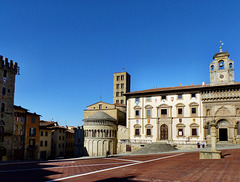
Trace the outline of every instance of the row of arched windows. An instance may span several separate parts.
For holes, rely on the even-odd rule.
[[[220,69],[224,69],[225,67],[224,61],[222,60],[221,59],[218,63],[218,68]],[[232,69],[233,67],[233,63],[229,63],[229,69]],[[215,70],[214,69],[214,65],[211,65],[211,71]]]
[[[115,130],[84,130],[84,137],[93,137],[100,138],[107,137],[105,138],[117,137],[117,131]]]

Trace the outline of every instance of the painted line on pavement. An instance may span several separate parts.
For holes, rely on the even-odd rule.
[[[138,162],[142,162],[143,161],[132,160],[128,159],[124,159],[114,158],[105,158],[105,159],[118,160],[126,161],[138,163]]]
[[[55,179],[47,181],[47,182],[51,182],[65,180],[78,177],[84,176],[97,173],[108,171],[121,168],[132,166],[136,165],[150,162],[160,160],[174,157],[185,154],[186,153],[179,153],[181,154],[177,154],[169,156],[153,159],[149,160],[136,163],[129,164],[121,166],[114,167],[106,169],[94,171],[81,174],[74,175],[66,177]]]

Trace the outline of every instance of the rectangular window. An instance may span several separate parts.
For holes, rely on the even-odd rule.
[[[46,130],[45,132],[45,136],[48,136],[48,132]]]
[[[124,84],[121,84],[121,88],[123,89],[124,88]]]
[[[102,109],[102,104],[99,104],[99,109]]]
[[[182,94],[179,94],[178,97],[178,99],[182,99]]]
[[[40,141],[40,145],[42,148],[43,144],[43,141]]]
[[[5,95],[6,93],[6,88],[4,86],[2,89],[2,95]]]
[[[119,92],[116,92],[116,96],[118,97],[119,96]]]
[[[134,115],[139,116],[139,110],[136,110],[135,112],[136,114]]]
[[[116,84],[116,89],[119,89],[119,84]]]
[[[43,136],[43,131],[41,131],[41,136]]]
[[[5,69],[3,72],[3,77],[5,77],[6,79],[7,75],[7,71]]]
[[[147,129],[147,136],[151,136],[151,129]]]
[[[196,108],[192,108],[192,114],[196,114]]]
[[[33,148],[34,146],[35,148],[35,139],[29,139],[29,147]]]
[[[61,144],[59,144],[59,148],[61,148]]]
[[[29,136],[31,137],[35,137],[36,135],[36,128],[29,128]]]
[[[183,129],[178,129],[178,134],[179,136],[183,136]]]
[[[192,136],[197,136],[197,129],[192,129]]]
[[[117,81],[121,80],[120,79],[120,76],[117,76]]]
[[[182,108],[180,108],[179,107],[178,112],[179,115],[183,114],[183,112]]]
[[[162,96],[162,100],[166,100],[166,96]]]
[[[195,98],[196,96],[195,92],[194,94],[193,92],[191,95],[192,98]]]
[[[135,102],[136,100],[136,103],[139,103],[139,98],[136,98]]]
[[[161,109],[161,115],[167,115],[167,109]]]
[[[47,146],[47,141],[45,141],[45,146]]]
[[[31,119],[31,123],[35,123],[35,117],[32,117]]]
[[[123,93],[125,92],[121,92],[121,96],[123,96]]]
[[[140,135],[139,129],[135,129],[135,135],[138,136]]]
[[[124,100],[121,100],[121,104],[124,104]]]
[[[121,80],[124,80],[124,75],[121,75]]]
[[[59,136],[59,140],[61,140],[61,136]]]
[[[119,100],[116,100],[116,103],[119,103]]]
[[[150,102],[151,101],[151,97],[147,97],[147,102]]]
[[[62,148],[64,148],[64,144],[62,144]]]
[[[147,118],[150,118],[151,116],[151,110],[147,110]]]

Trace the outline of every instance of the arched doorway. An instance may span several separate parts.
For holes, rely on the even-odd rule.
[[[225,120],[223,120],[219,122],[218,125],[218,135],[219,141],[228,141],[228,131],[229,133],[228,128],[228,122]]]
[[[162,124],[164,125],[161,125],[160,130],[160,140],[168,140],[168,126],[166,124]]]

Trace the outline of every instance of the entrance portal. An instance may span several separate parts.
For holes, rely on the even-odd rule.
[[[168,126],[166,124],[162,124],[164,125],[161,125],[160,130],[160,139],[163,140],[168,140]]]
[[[227,128],[220,128],[219,131],[219,141],[228,141],[228,133]]]

